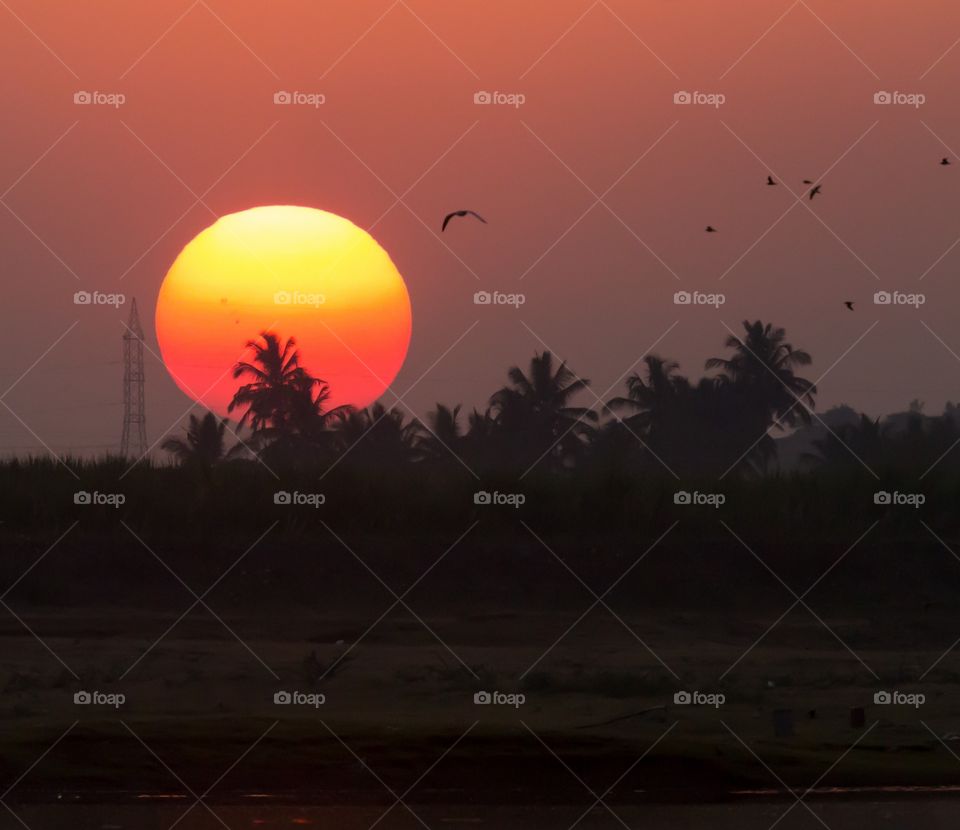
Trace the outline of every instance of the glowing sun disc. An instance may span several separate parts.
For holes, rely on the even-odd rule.
[[[363,408],[380,397],[401,368],[407,352],[411,331],[411,306],[405,282],[387,253],[369,234],[346,219],[329,212],[301,206],[263,206],[224,216],[189,242],[171,266],[160,289],[156,311],[156,330],[164,363],[182,392],[223,416],[240,382],[232,378],[233,365],[252,356],[244,345],[265,330],[285,339],[294,336],[304,369],[330,384],[330,407],[348,404]]]

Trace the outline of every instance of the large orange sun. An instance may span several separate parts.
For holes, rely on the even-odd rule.
[[[380,397],[396,375],[405,359],[411,332],[411,306],[405,283],[386,251],[371,236],[348,220],[328,212],[298,206],[265,206],[224,216],[195,237],[178,256],[161,285],[156,312],[156,328],[164,363],[179,387],[190,397],[223,416],[238,386],[230,371],[237,361],[251,357],[244,345],[264,331],[295,338],[304,369],[327,382],[331,391],[330,407],[348,404],[363,408]]]

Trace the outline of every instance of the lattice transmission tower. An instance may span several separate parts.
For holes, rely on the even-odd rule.
[[[123,335],[123,359],[124,365],[123,392],[124,415],[121,439],[121,456],[128,457],[133,449],[138,459],[147,452],[145,399],[144,390],[143,332],[138,315],[136,300],[133,298],[129,319]]]

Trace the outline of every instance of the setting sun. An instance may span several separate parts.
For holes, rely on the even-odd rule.
[[[176,258],[161,287],[156,310],[156,328],[164,363],[182,391],[223,416],[237,386],[230,369],[247,354],[245,344],[264,330],[296,339],[304,369],[330,384],[330,407],[346,404],[363,407],[376,400],[396,376],[406,356],[411,330],[411,307],[405,283],[386,251],[367,233],[348,220],[328,212],[300,206],[259,207],[224,216],[195,237]]]

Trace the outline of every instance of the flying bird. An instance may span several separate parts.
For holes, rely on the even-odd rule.
[[[772,176],[768,175],[767,180],[767,186],[774,186],[777,184],[773,178]]]
[[[705,230],[709,233],[713,233],[717,232],[715,228],[709,225],[708,225]]]
[[[808,185],[813,184],[812,180],[804,179],[803,182],[803,184]]]
[[[943,166],[947,166],[952,164],[952,162],[946,157],[945,157],[941,160],[940,164]]]
[[[488,223],[484,218],[474,211],[470,210],[458,210],[445,216],[442,226],[442,232],[444,231],[451,220],[456,217],[465,217],[469,215],[474,217],[486,225]]]
[[[811,189],[809,196],[811,200],[817,195],[821,192],[821,185],[818,184]]]
[[[845,301],[845,305],[850,311],[854,310],[854,302],[852,301]]]

